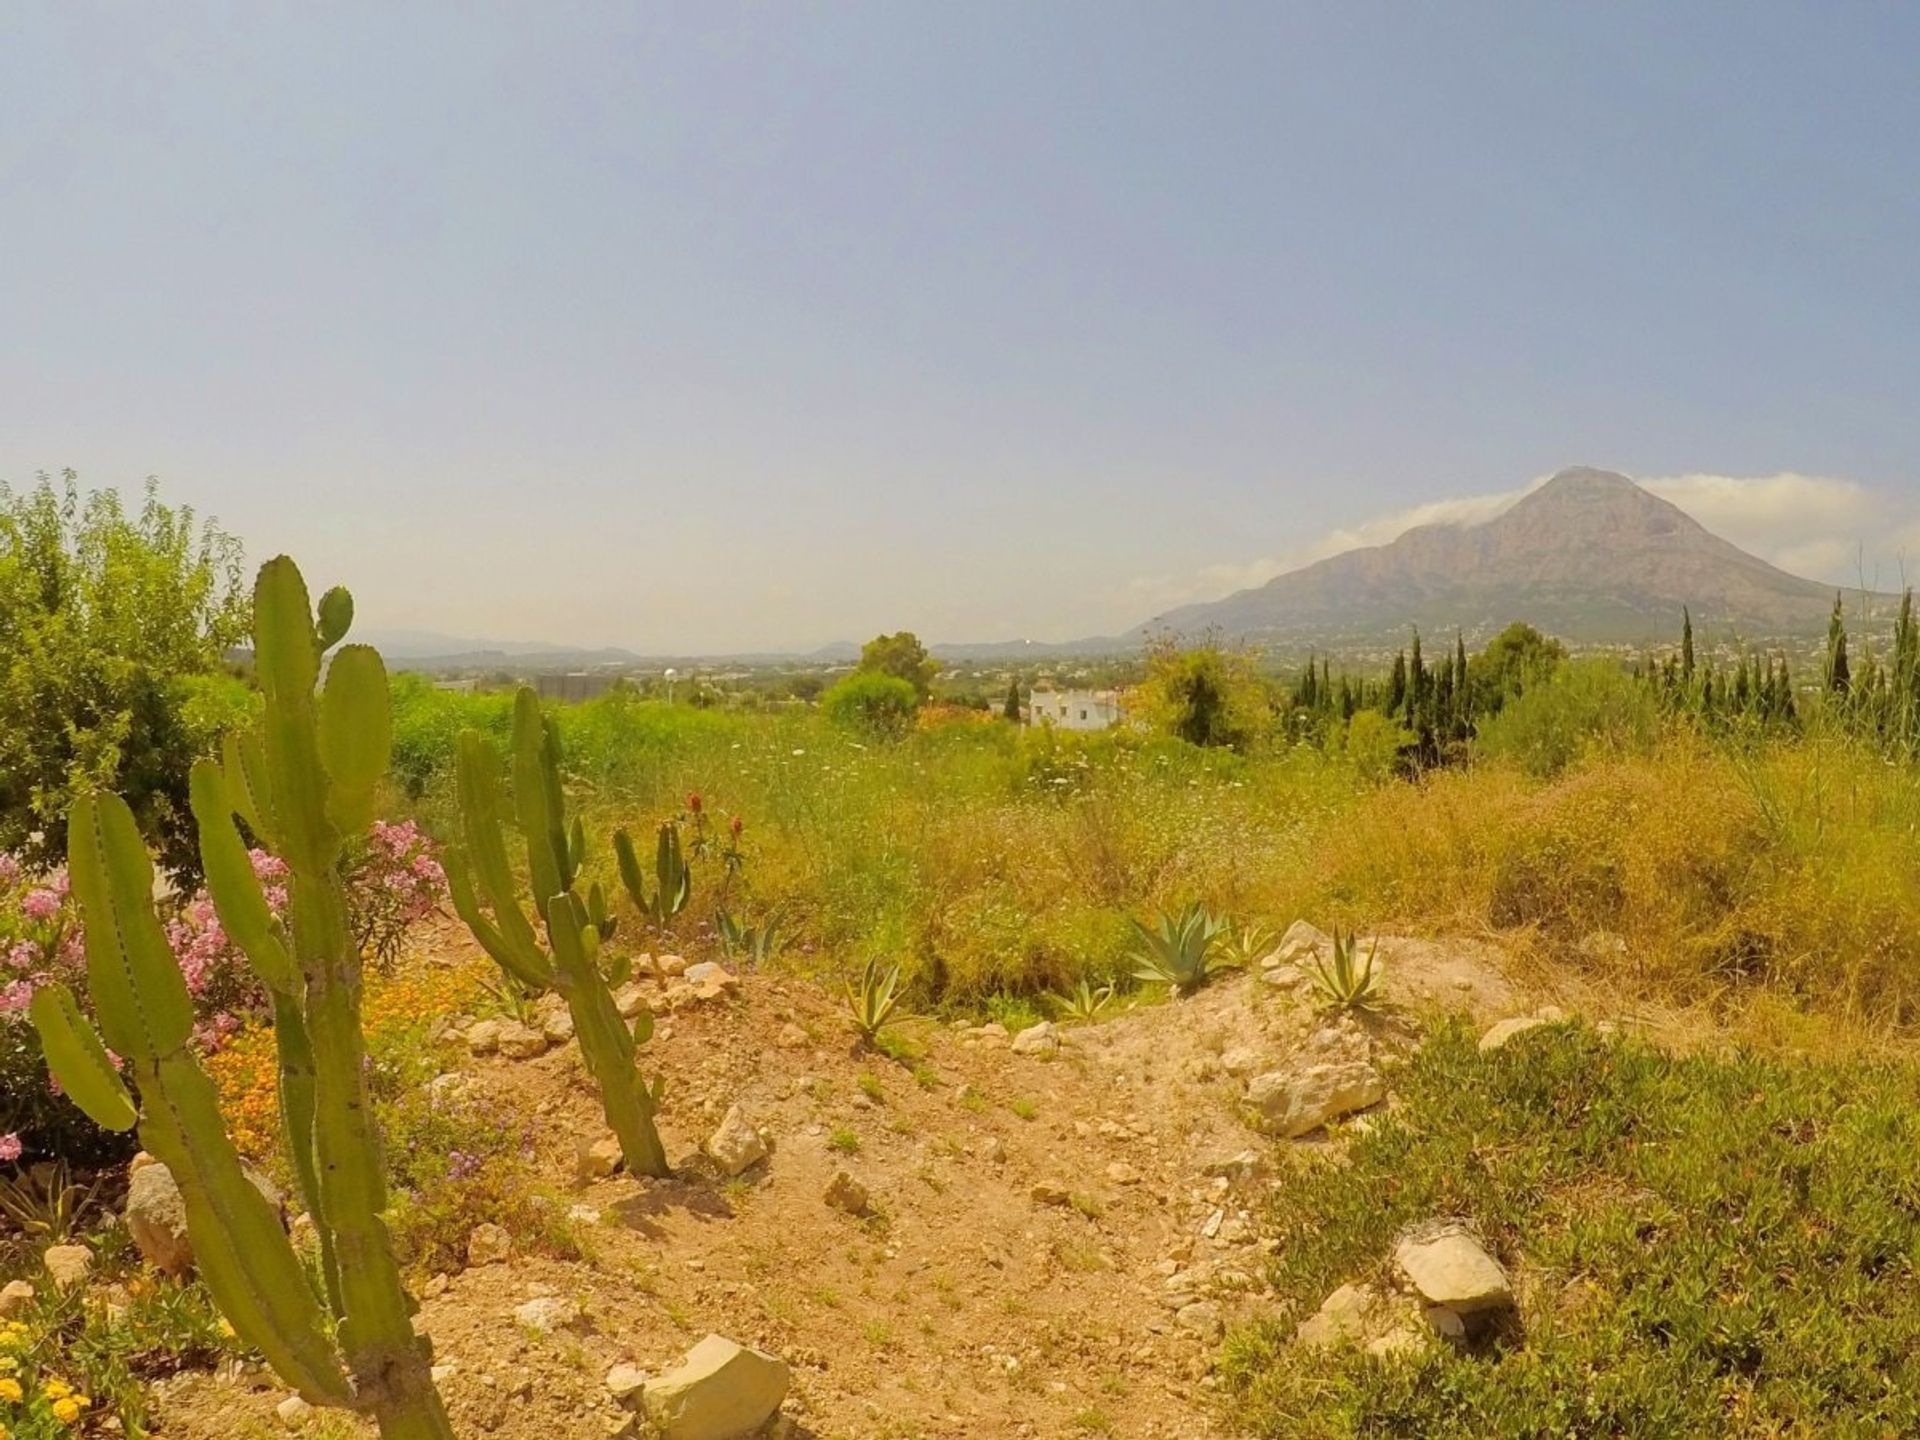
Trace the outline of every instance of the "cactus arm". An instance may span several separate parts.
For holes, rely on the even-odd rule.
[[[328,777],[328,817],[342,834],[358,835],[366,830],[374,818],[375,792],[391,760],[392,734],[386,671],[378,651],[366,645],[349,645],[337,652],[329,668],[318,717],[319,753]]]
[[[95,1029],[82,1017],[70,989],[55,982],[39,988],[30,1002],[30,1017],[39,1035],[48,1067],[67,1094],[89,1118],[106,1129],[120,1133],[132,1128],[139,1117],[132,1100]]]
[[[298,997],[276,993],[273,997],[278,1061],[279,1096],[285,1130],[285,1141],[300,1196],[317,1236],[328,1303],[336,1315],[342,1308],[339,1272],[332,1231],[327,1221],[314,1147],[315,1074],[312,1051]]]
[[[277,840],[268,790],[264,746],[256,730],[228,731],[222,738],[222,773],[228,797],[235,810],[261,844],[276,849]]]
[[[354,612],[351,594],[344,587],[334,586],[324,593],[318,603],[315,630],[315,642],[322,652],[342,640],[350,628]]]
[[[191,1002],[183,976],[152,906],[153,868],[130,810],[117,795],[82,796],[75,804],[69,818],[69,870],[73,891],[86,916],[85,945],[91,991],[106,1044],[126,1058],[150,1060],[176,1052],[187,1044],[193,1025]]]
[[[517,945],[490,921],[475,895],[467,858],[460,852],[451,850],[442,854],[443,866],[456,913],[488,955],[516,982],[524,988],[537,993],[552,989],[553,977],[530,930],[523,945]],[[525,921],[510,898],[506,902],[509,913]]]
[[[519,828],[527,846],[529,878],[536,912],[545,920],[549,899],[566,891],[565,831],[559,817],[559,795],[550,732],[532,689],[523,686],[516,694],[512,739],[514,804]]]
[[[646,915],[654,915],[653,902],[648,898],[645,880],[631,836],[625,829],[616,829],[613,839],[618,871],[623,885],[636,908]]]
[[[603,1112],[618,1141],[630,1173],[664,1178],[671,1173],[654,1119],[654,1096],[635,1067],[636,1043],[634,1034],[629,1032],[597,967],[598,932],[585,918],[578,900],[564,894],[549,901],[549,930],[554,940],[557,979],[574,1021],[576,1035],[589,1072],[600,1089]]]
[[[292,561],[283,555],[262,566],[255,587],[256,674],[267,699],[263,728],[267,774],[282,856],[297,875],[317,876],[331,867],[340,849],[340,832],[327,816],[327,775],[322,765],[313,705],[319,658],[306,585]]]
[[[353,1397],[326,1334],[317,1300],[276,1212],[246,1176],[220,1122],[214,1086],[189,1053],[183,1051],[161,1059],[135,1061],[136,1078],[144,1101],[140,1134],[145,1147],[167,1165],[181,1191],[197,1265],[220,1308],[241,1338],[261,1351],[275,1371],[314,1403],[348,1405]]]
[[[656,868],[660,889],[660,905],[664,913],[662,919],[668,919],[680,913],[688,903],[691,893],[691,876],[683,854],[678,827],[671,821],[662,823],[658,835],[656,855]]]
[[[233,823],[234,807],[220,769],[209,760],[200,760],[190,770],[190,798],[199,838],[199,848],[209,892],[221,925],[247,955],[257,974],[276,996],[296,994],[301,982],[272,914],[246,848]]]

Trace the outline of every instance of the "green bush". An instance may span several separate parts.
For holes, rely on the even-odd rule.
[[[822,711],[836,724],[876,738],[898,738],[911,727],[920,697],[912,683],[894,676],[875,672],[857,672],[834,685],[821,699]]]
[[[1398,1104],[1353,1141],[1342,1166],[1303,1160],[1274,1192],[1276,1318],[1231,1338],[1224,1366],[1246,1429],[1266,1437],[1622,1437],[1882,1436],[1920,1434],[1920,1292],[1911,1275],[1920,1237],[1911,1159],[1920,1140],[1920,1075],[1910,1065],[1781,1065],[1743,1055],[1675,1057],[1573,1026],[1538,1031],[1485,1057],[1458,1024],[1430,1040],[1394,1083]],[[1292,1328],[1341,1283],[1386,1280],[1396,1233],[1433,1216],[1466,1216],[1519,1278],[1521,1309],[1515,1329],[1479,1354],[1439,1346],[1425,1356],[1390,1362],[1352,1351],[1300,1360],[1290,1353]]]
[[[81,492],[71,471],[58,486],[45,477],[24,493],[0,484],[0,847],[50,865],[66,853],[66,813],[76,792],[99,788],[121,793],[168,868],[192,875],[198,865],[186,803],[190,763],[214,743],[218,727],[248,705],[244,689],[220,674],[224,655],[247,635],[249,616],[238,541],[186,508],[163,505],[151,481],[138,514],[127,514],[116,491]]]
[[[1544,683],[1536,683],[1513,698],[1480,727],[1477,750],[1481,758],[1513,760],[1535,776],[1558,775],[1591,747],[1614,753],[1642,754],[1652,747],[1662,728],[1658,695],[1610,660],[1585,660],[1560,665]]]

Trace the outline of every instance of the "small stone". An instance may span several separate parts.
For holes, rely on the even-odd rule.
[[[50,1247],[42,1257],[45,1268],[56,1290],[63,1291],[85,1283],[93,1268],[94,1256],[86,1246],[69,1244]]]
[[[1071,1194],[1065,1187],[1052,1182],[1040,1182],[1033,1185],[1029,1192],[1030,1197],[1035,1203],[1051,1206],[1064,1206],[1070,1204]]]
[[[720,1125],[707,1142],[706,1150],[727,1176],[737,1176],[767,1157],[768,1149],[764,1136],[747,1120],[740,1104],[734,1103],[727,1111]]]
[[[1378,1293],[1368,1285],[1342,1285],[1329,1295],[1315,1313],[1298,1326],[1295,1337],[1298,1344],[1311,1348],[1330,1348],[1349,1343],[1360,1344],[1376,1326],[1382,1302]]]
[[[1208,1340],[1218,1338],[1224,1332],[1224,1323],[1219,1307],[1209,1301],[1195,1301],[1185,1305],[1176,1312],[1175,1319],[1178,1324]]]
[[[482,1056],[494,1053],[499,1049],[501,1023],[495,1020],[484,1020],[476,1023],[465,1032],[465,1040],[469,1050],[474,1056]]]
[[[193,1249],[188,1236],[185,1201],[167,1166],[155,1161],[131,1171],[123,1219],[130,1234],[147,1263],[175,1278],[185,1275],[193,1267]]]
[[[784,1362],[771,1355],[744,1347],[712,1333],[691,1349],[679,1367],[646,1381],[641,1392],[644,1410],[664,1440],[738,1440],[759,1430],[778,1410],[789,1388],[789,1370]]]
[[[716,962],[708,961],[689,966],[684,973],[684,980],[697,988],[717,986],[722,989],[732,989],[739,985],[739,978]]]
[[[630,981],[615,992],[614,997],[617,1009],[622,1017],[630,1020],[635,1018],[644,1010],[649,1009],[648,990],[637,981]]]
[[[1394,1253],[1396,1265],[1420,1296],[1431,1305],[1443,1306],[1461,1316],[1510,1307],[1513,1299],[1507,1273],[1463,1225],[1441,1221],[1408,1235],[1399,1242]]]
[[[506,1262],[512,1255],[512,1239],[505,1230],[496,1224],[483,1223],[474,1227],[469,1236],[467,1247],[467,1260],[470,1267],[479,1267]]]
[[[1277,947],[1262,962],[1265,967],[1272,968],[1284,964],[1308,961],[1316,957],[1331,960],[1334,944],[1330,936],[1304,920],[1296,920],[1284,933]]]
[[[586,1204],[575,1204],[570,1206],[567,1212],[567,1218],[571,1223],[594,1225],[602,1223],[604,1216],[597,1207]]]
[[[1259,1076],[1250,1082],[1246,1098],[1255,1111],[1260,1128],[1283,1138],[1295,1138],[1309,1133],[1342,1116],[1374,1105],[1385,1097],[1385,1083],[1377,1070],[1364,1060],[1317,1064],[1296,1072],[1278,1072]]]
[[[614,1399],[624,1404],[634,1398],[645,1386],[649,1378],[647,1371],[630,1363],[620,1362],[611,1367],[605,1378],[605,1388]]]
[[[513,1313],[516,1323],[539,1334],[547,1335],[574,1328],[580,1324],[583,1317],[579,1306],[570,1300],[549,1296],[540,1296],[529,1300],[516,1308]]]
[[[828,1206],[859,1218],[869,1213],[870,1199],[866,1188],[846,1171],[842,1170],[836,1172],[826,1188],[823,1197]]]
[[[1479,1041],[1478,1048],[1483,1054],[1497,1051],[1521,1035],[1563,1021],[1566,1017],[1565,1012],[1554,1006],[1546,1006],[1529,1016],[1515,1017],[1500,1021],[1488,1029]]]
[[[549,1043],[546,1036],[539,1031],[517,1022],[505,1022],[500,1025],[497,1036],[497,1042],[500,1053],[510,1059],[523,1060],[535,1058],[545,1053]]]
[[[997,1136],[990,1136],[981,1142],[976,1151],[980,1158],[997,1165],[1005,1163],[1007,1156],[1007,1149],[1002,1139]]]
[[[1251,1075],[1259,1068],[1259,1054],[1250,1047],[1237,1047],[1222,1054],[1219,1061],[1220,1068],[1227,1074],[1236,1078],[1244,1078]]]
[[[1432,1332],[1441,1338],[1453,1343],[1463,1343],[1467,1337],[1467,1324],[1458,1312],[1446,1306],[1429,1305],[1423,1308],[1422,1317]]]
[[[299,1395],[292,1395],[280,1401],[276,1408],[276,1414],[286,1428],[296,1430],[304,1427],[312,1416],[314,1407]]]
[[[1056,1054],[1061,1046],[1061,1041],[1055,1026],[1050,1022],[1042,1022],[1021,1031],[1013,1039],[1011,1046],[1013,1053],[1021,1055],[1044,1056]]]
[[[1005,1025],[995,1022],[989,1022],[973,1029],[970,1033],[974,1038],[982,1040],[1005,1040],[1009,1038],[1009,1033]]]
[[[654,962],[655,971],[663,977],[676,978],[684,976],[688,969],[688,963],[681,956],[669,954],[657,957]]]
[[[573,1019],[570,1012],[563,1007],[548,1010],[540,1019],[540,1031],[543,1037],[550,1045],[557,1046],[563,1045],[572,1040],[575,1032]]]
[[[785,1048],[802,1048],[810,1042],[805,1032],[798,1024],[788,1023],[782,1027],[778,1035],[778,1043]]]
[[[1123,1161],[1116,1161],[1106,1167],[1106,1176],[1112,1183],[1129,1186],[1138,1184],[1142,1179],[1141,1172],[1133,1166]]]
[[[587,1143],[576,1145],[576,1175],[584,1182],[607,1178],[613,1174],[622,1163],[623,1157],[617,1138],[606,1135]]]
[[[35,1287],[25,1280],[14,1280],[0,1288],[0,1320],[12,1319],[24,1313],[32,1305],[37,1293]]]
[[[1244,1182],[1255,1177],[1265,1169],[1265,1161],[1259,1152],[1250,1149],[1207,1163],[1202,1173],[1211,1178],[1220,1178],[1236,1183]]]

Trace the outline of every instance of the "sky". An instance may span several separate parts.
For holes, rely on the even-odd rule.
[[[117,6],[11,4],[0,28],[0,480],[72,466],[89,485],[137,486],[144,476],[242,536],[254,558],[293,552],[316,584],[347,582],[367,626],[683,652],[803,648],[905,627],[937,642],[1102,635],[1423,519],[1477,517],[1557,467],[1592,463],[1648,480],[1729,538],[1822,580],[1894,579],[1920,550],[1920,138],[1920,9],[1883,5],[866,4]]]

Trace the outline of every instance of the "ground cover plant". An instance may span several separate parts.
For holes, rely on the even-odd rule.
[[[1352,1141],[1342,1166],[1302,1162],[1273,1191],[1277,1317],[1232,1338],[1225,1357],[1239,1417],[1250,1433],[1267,1436],[1883,1436],[1920,1430],[1920,1295],[1912,1281],[1920,1234],[1911,1160],[1920,1139],[1920,1075],[1911,1064],[1788,1064],[1735,1053],[1676,1057],[1576,1025],[1540,1029],[1489,1055],[1461,1025],[1440,1031],[1395,1080],[1399,1104]],[[1473,1353],[1438,1345],[1415,1359],[1289,1355],[1293,1326],[1343,1282],[1384,1278],[1401,1228],[1436,1214],[1468,1219],[1516,1274],[1522,1302],[1517,1327]]]

